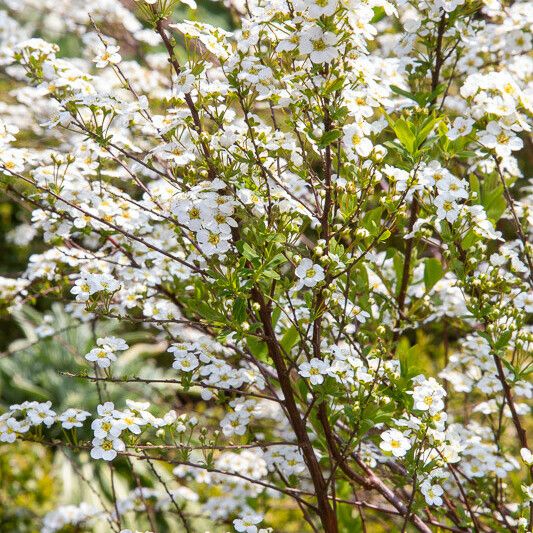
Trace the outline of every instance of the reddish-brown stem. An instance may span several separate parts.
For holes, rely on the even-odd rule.
[[[319,515],[325,533],[338,533],[337,520],[329,501],[326,483],[319,463],[314,451],[305,426],[296,403],[288,370],[273,328],[271,313],[260,290],[255,286],[251,292],[253,300],[258,304],[259,308],[258,312],[264,331],[268,351],[276,369],[280,386],[284,396],[283,402],[303,455],[314,485]]]

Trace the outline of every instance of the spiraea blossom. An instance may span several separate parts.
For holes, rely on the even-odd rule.
[[[284,531],[502,531],[529,532],[533,515],[532,445],[528,430],[532,396],[533,185],[528,172],[532,107],[530,38],[531,8],[527,1],[407,0],[230,0],[218,3],[220,27],[201,19],[213,4],[162,0],[60,0],[53,2],[0,0],[0,80],[12,88],[0,97],[0,181],[7,196],[28,210],[18,229],[8,235],[13,246],[38,243],[23,272],[0,277],[0,301],[5,312],[16,315],[29,306],[61,301],[69,315],[94,333],[82,351],[69,349],[72,366],[54,369],[63,380],[93,387],[94,399],[65,394],[65,407],[55,406],[39,384],[28,388],[28,400],[0,412],[0,442],[12,446],[28,440],[68,456],[81,482],[91,485],[91,500],[83,504],[64,495],[61,506],[38,518],[41,531],[83,530],[130,531]],[[60,333],[49,317],[40,324],[35,343],[48,342]],[[86,473],[98,473],[98,485]]]

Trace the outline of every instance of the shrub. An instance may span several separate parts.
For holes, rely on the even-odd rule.
[[[148,332],[169,351],[164,377],[143,374],[122,362],[128,345],[122,337],[98,334],[85,355],[86,368],[71,374],[76,383],[93,383],[100,405],[90,410],[83,400],[60,413],[51,402],[30,401],[10,406],[0,418],[0,442],[34,441],[109,462],[109,490],[101,490],[100,505],[62,508],[44,517],[43,532],[103,522],[117,533],[126,527],[196,531],[198,515],[240,531],[378,531],[382,524],[395,530],[525,531],[532,523],[532,463],[525,420],[529,412],[532,331],[526,318],[532,310],[531,216],[520,155],[531,112],[528,4],[450,0],[431,2],[341,0],[228,3],[234,30],[193,19],[195,3],[187,0],[188,19],[175,18],[175,0],[140,0],[129,10],[120,2],[54,2],[51,18],[80,57],[65,58],[59,45],[32,34],[27,18],[29,2],[4,2],[2,60],[6,74],[19,83],[13,93],[21,106],[7,107],[0,128],[0,171],[7,192],[30,209],[32,226],[47,245],[17,279],[2,278],[0,295],[10,311],[40,298],[66,301],[70,317],[92,324],[114,320]],[[137,392],[113,403],[110,392],[134,383]],[[116,470],[130,480],[126,496],[114,484]],[[54,26],[47,20],[37,25],[43,36]]]

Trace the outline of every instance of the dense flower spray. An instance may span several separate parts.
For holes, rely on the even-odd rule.
[[[50,402],[27,401],[0,415],[0,442],[37,441],[129,472],[132,493],[113,495],[111,504],[63,506],[43,517],[42,532],[102,521],[118,533],[126,527],[156,529],[155,516],[169,517],[184,531],[193,531],[197,514],[240,532],[269,532],[279,500],[285,501],[292,530],[336,532],[364,530],[383,519],[396,531],[528,531],[533,521],[533,470],[526,421],[530,413],[533,332],[527,318],[533,313],[532,189],[518,157],[529,132],[532,107],[530,41],[531,9],[527,2],[451,0],[261,0],[224,2],[233,29],[176,17],[176,0],[66,1],[0,0],[0,70],[15,82],[10,105],[0,103],[0,176],[7,192],[29,208],[29,221],[11,239],[22,244],[39,237],[47,246],[17,279],[0,278],[0,299],[11,312],[41,295],[67,301],[68,312],[78,321],[111,321],[150,332],[168,351],[163,377],[117,373],[135,353],[122,337],[96,337],[89,352],[75,355],[85,369],[68,378],[93,381],[101,397],[96,413],[76,404],[59,414]],[[110,387],[124,387],[141,382],[147,393],[116,406],[107,395]],[[79,58],[63,55],[53,36],[67,34],[80,42]],[[140,486],[138,464],[153,481],[151,487]],[[53,324],[44,324],[43,336],[54,335]],[[192,398],[177,408],[176,395]],[[184,5],[194,20],[195,2]],[[36,28],[34,10],[44,15]]]

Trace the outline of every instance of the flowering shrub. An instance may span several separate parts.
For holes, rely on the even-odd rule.
[[[169,350],[164,377],[130,375],[120,361],[129,344],[118,336],[97,337],[90,352],[78,354],[87,368],[69,378],[93,382],[101,400],[96,412],[76,404],[59,413],[50,402],[27,401],[10,407],[0,418],[0,442],[34,441],[110,463],[112,500],[59,508],[44,517],[42,532],[103,521],[112,532],[128,527],[158,529],[161,518],[187,532],[196,514],[241,532],[269,531],[278,507],[289,508],[281,531],[372,531],[383,520],[397,531],[527,531],[533,519],[533,461],[527,438],[533,332],[526,319],[533,310],[530,192],[518,156],[530,127],[532,66],[528,30],[533,13],[526,2],[447,0],[415,2],[400,0],[284,0],[226,3],[235,27],[232,31],[194,20],[175,19],[176,0],[54,2],[48,16],[42,2],[2,0],[0,15],[0,66],[16,84],[0,119],[0,173],[7,192],[31,211],[31,226],[19,233],[42,237],[47,251],[33,255],[19,279],[0,279],[0,297],[9,311],[42,297],[66,301],[69,314],[82,323],[113,320],[148,331]],[[59,46],[34,35],[65,34],[80,43],[79,57],[64,57]],[[109,400],[109,388],[143,384],[144,394],[116,405]],[[129,472],[133,492],[118,495],[112,482],[115,468]],[[149,470],[142,480],[137,473],[141,464]],[[194,2],[185,3],[194,19]]]

